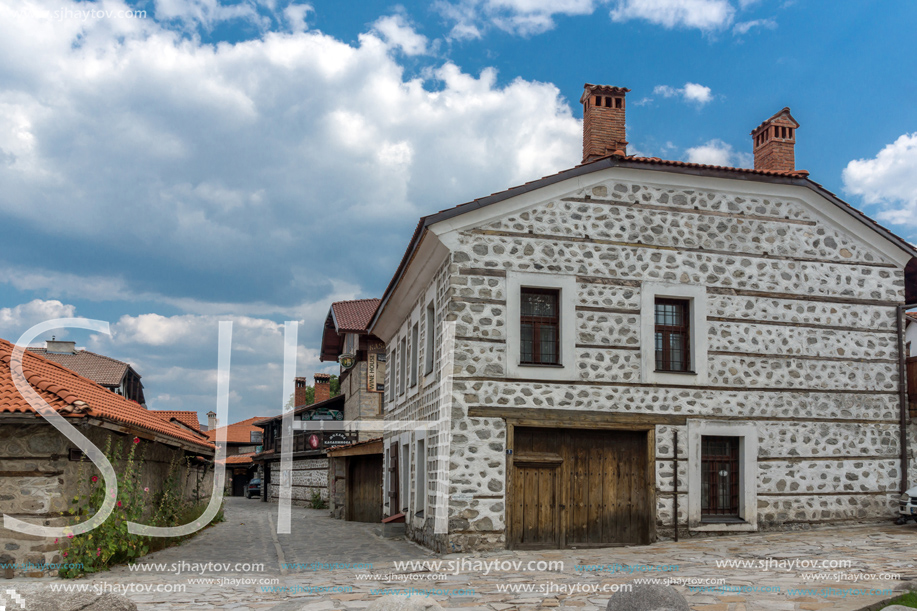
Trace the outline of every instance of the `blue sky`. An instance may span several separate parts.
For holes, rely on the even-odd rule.
[[[217,322],[235,321],[231,406],[232,420],[280,411],[283,320],[301,320],[299,374],[335,370],[317,361],[319,331],[331,301],[382,295],[419,216],[576,165],[581,157],[580,95],[584,81],[628,87],[628,152],[674,159],[741,166],[750,164],[750,129],[786,105],[799,122],[796,167],[912,242],[917,240],[917,55],[911,52],[917,4],[776,2],[761,0],[442,0],[433,3],[325,2],[178,0],[81,2],[0,0],[0,238],[0,337],[13,340],[34,323],[58,316],[80,316],[112,322],[112,338],[60,332],[90,349],[133,362],[143,377],[151,408],[208,411],[214,406]]]

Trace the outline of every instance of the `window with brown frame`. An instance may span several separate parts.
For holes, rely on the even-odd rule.
[[[522,288],[521,293],[520,326],[521,364],[559,365],[559,289],[549,289]]]
[[[661,298],[655,298],[655,351],[656,371],[679,372],[691,372],[690,353],[690,333],[689,312],[690,304],[689,300]]]
[[[713,517],[739,518],[739,437],[703,436],[701,442],[701,517]]]

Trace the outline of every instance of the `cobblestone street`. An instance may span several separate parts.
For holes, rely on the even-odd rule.
[[[239,498],[227,499],[226,520],[180,546],[149,555],[141,563],[165,565],[143,573],[122,567],[89,579],[75,581],[14,579],[3,583],[27,595],[32,588],[49,584],[88,585],[109,590],[118,585],[185,586],[184,592],[128,593],[142,611],[198,609],[247,609],[285,611],[316,611],[365,608],[383,589],[439,590],[430,596],[446,608],[502,611],[567,608],[590,611],[604,609],[611,594],[600,590],[637,579],[724,580],[701,592],[678,586],[695,610],[718,611],[860,609],[893,596],[889,594],[859,594],[856,590],[901,590],[917,586],[917,524],[822,528],[803,532],[760,534],[662,542],[642,547],[579,550],[510,552],[438,556],[408,541],[380,539],[375,525],[350,523],[327,518],[327,512],[293,507],[292,535],[276,535],[277,506]],[[436,577],[422,568],[395,570],[394,561],[443,561],[447,575]],[[195,573],[194,563],[264,564],[263,572],[247,572],[245,566]],[[540,570],[534,562],[563,562],[564,570]],[[863,580],[863,575],[896,574],[901,580]],[[616,565],[660,568],[627,574]],[[718,567],[716,561],[742,561],[746,567]],[[832,573],[806,582],[805,573]],[[312,562],[362,566],[316,567]],[[491,563],[520,563],[507,570]],[[445,595],[443,590],[464,590],[459,596]],[[487,562],[490,572],[470,563]],[[202,578],[215,580],[210,583],[193,582]],[[754,593],[736,588],[758,588]],[[849,560],[852,565],[832,568]],[[806,587],[817,591],[793,592]],[[276,584],[259,582],[276,578]]]

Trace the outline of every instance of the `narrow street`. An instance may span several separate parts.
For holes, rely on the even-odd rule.
[[[154,591],[127,593],[142,611],[177,611],[189,609],[247,609],[281,611],[316,611],[365,608],[378,595],[411,588],[415,596],[428,595],[446,608],[500,611],[566,608],[590,611],[604,610],[613,589],[636,579],[687,580],[694,588],[677,586],[696,611],[814,610],[856,611],[891,597],[891,593],[868,593],[872,590],[901,590],[917,586],[917,526],[878,525],[661,542],[649,546],[584,550],[537,551],[438,556],[408,541],[380,539],[374,525],[343,522],[327,517],[327,512],[293,507],[292,535],[276,535],[276,505],[240,498],[228,498],[225,521],[182,545],[146,556],[134,570],[124,566],[91,578],[77,581],[45,580],[41,584],[88,586],[107,592],[119,587],[148,588]],[[395,571],[394,561],[443,561],[438,572],[425,567]],[[40,580],[16,579],[4,583],[26,595]],[[562,561],[563,569],[547,566]]]

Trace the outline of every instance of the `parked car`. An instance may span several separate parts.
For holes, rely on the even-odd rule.
[[[897,522],[899,524],[905,524],[908,520],[913,519],[917,522],[917,486],[906,491],[899,499],[899,518]]]
[[[261,497],[261,478],[256,478],[251,480],[246,487],[245,494],[246,498],[250,499],[254,497]]]

